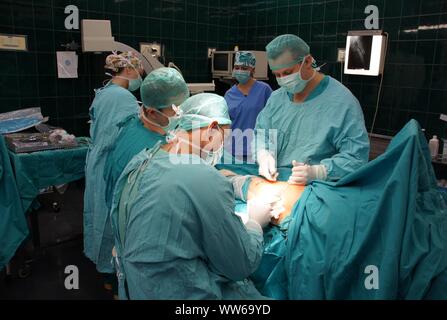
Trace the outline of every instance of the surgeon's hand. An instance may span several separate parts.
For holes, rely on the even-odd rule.
[[[277,202],[276,200],[273,204],[272,202],[272,217],[274,220],[278,220],[279,219],[281,214],[285,211],[284,202],[280,197]]]
[[[293,164],[292,173],[288,180],[288,184],[306,185],[313,180],[327,180],[327,173],[325,165],[309,165],[302,163],[298,162],[294,160],[292,163]]]
[[[273,214],[274,204],[258,199],[254,199],[247,202],[247,208],[249,219],[255,221],[263,228],[268,225],[272,218]]]
[[[259,167],[259,175],[264,176],[267,180],[272,181],[276,181],[278,174],[276,166],[276,161],[274,157],[267,151],[265,150],[261,150],[257,155]]]

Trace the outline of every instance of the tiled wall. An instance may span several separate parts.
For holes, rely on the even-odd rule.
[[[440,112],[447,113],[447,1],[443,0],[286,0],[271,0],[269,1],[242,1],[239,27],[242,37],[241,48],[264,50],[265,44],[278,35],[285,33],[293,33],[298,35],[310,44],[312,53],[319,63],[327,63],[322,71],[340,80],[341,76],[341,66],[336,61],[338,48],[344,48],[348,30],[364,30],[365,8],[369,3],[379,7],[380,19],[380,28],[390,34],[389,50],[386,62],[381,101],[374,133],[393,135],[411,118],[417,119],[426,130],[427,136],[435,134],[442,137],[447,137],[447,125],[439,120]],[[377,100],[380,78],[376,77],[352,76],[343,75],[343,82],[361,101],[368,129],[371,126]]]
[[[345,47],[346,31],[364,29],[364,8],[371,3],[380,8],[380,27],[390,34],[390,43],[386,66],[380,107],[374,132],[393,135],[411,118],[416,118],[426,130],[428,135],[437,134],[442,137],[447,136],[447,125],[438,120],[440,112],[447,113],[447,0],[282,0],[243,1],[208,0],[0,0],[0,33],[27,34],[30,52],[14,52],[0,51],[0,112],[37,105],[42,107],[44,115],[52,117],[49,123],[62,126],[78,135],[88,135],[88,108],[93,97],[93,90],[105,80],[103,65],[105,56],[79,52],[79,79],[57,79],[55,50],[65,50],[60,46],[73,40],[80,44],[80,30],[64,30],[64,7],[69,4],[77,5],[80,10],[80,18],[111,19],[113,36],[119,41],[139,49],[139,42],[157,41],[166,45],[166,58],[179,66],[188,82],[205,82],[211,80],[209,62],[205,54],[209,46],[227,51],[237,44],[242,49],[264,50],[266,44],[277,35],[284,33],[296,33],[308,42],[318,63],[327,62],[322,71],[340,80],[342,67],[336,62],[337,48]],[[368,129],[372,123],[379,86],[379,77],[344,76],[343,81],[359,99],[363,107]],[[271,79],[272,86],[276,86],[275,80]]]
[[[61,45],[74,41],[81,45],[80,30],[66,30],[64,26],[66,15],[64,11],[65,6],[71,4],[76,5],[80,11],[80,19],[110,19],[112,24],[112,33],[116,40],[139,49],[139,43],[156,41],[164,44],[166,49],[166,60],[174,62],[182,71],[187,82],[206,82],[211,80],[207,55],[207,47],[213,47],[223,50],[231,49],[236,39],[237,17],[232,1],[219,0],[215,1],[191,0],[76,0],[0,0],[0,33],[17,34],[24,34],[28,36],[29,52],[16,52],[0,51],[0,112],[33,106],[40,106],[44,115],[50,117],[50,124],[59,125],[78,135],[88,135],[88,109],[94,94],[93,89],[99,87],[106,78],[104,74],[104,54],[83,53],[78,49],[79,63],[79,79],[57,79],[56,50],[65,50]]]

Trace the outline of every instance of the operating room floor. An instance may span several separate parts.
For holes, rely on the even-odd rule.
[[[98,274],[93,263],[83,255],[82,226],[82,204],[84,185],[78,182],[70,184],[64,195],[52,194],[39,196],[39,201],[42,206],[37,213],[40,237],[40,247],[34,249],[30,239],[11,263],[11,276],[6,276],[3,270],[0,277],[0,299],[91,299],[108,300],[113,299],[113,294],[103,288],[102,276]],[[69,264],[77,267],[79,271],[79,289],[66,290],[64,282],[67,276],[65,269]],[[18,274],[19,267],[24,265],[23,261],[27,262],[29,274]],[[51,205],[56,201],[60,203],[60,210],[56,212]]]

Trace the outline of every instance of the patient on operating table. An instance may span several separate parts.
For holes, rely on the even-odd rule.
[[[227,177],[233,184],[236,198],[244,201],[248,201],[254,199],[262,199],[266,201],[273,201],[280,197],[283,209],[277,218],[272,219],[271,223],[277,225],[281,223],[284,218],[290,214],[294,205],[299,199],[305,188],[305,186],[295,185],[291,185],[286,182],[280,181],[271,182],[263,178],[255,176],[244,176],[238,175],[231,171],[223,169],[225,170],[220,170],[220,173]],[[248,190],[246,187],[248,183]]]

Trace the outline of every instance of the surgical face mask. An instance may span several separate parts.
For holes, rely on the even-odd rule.
[[[244,84],[248,82],[248,81],[251,77],[251,72],[247,70],[234,70],[232,74],[232,75],[240,84]]]
[[[224,149],[224,138],[222,135],[222,141],[218,149],[214,151],[209,151],[201,149],[201,153],[202,152],[206,154],[206,156],[203,160],[207,165],[214,166],[217,164],[222,157]],[[219,127],[216,129],[220,131],[220,127]],[[213,130],[217,130],[215,129],[210,129]]]
[[[200,150],[202,154],[203,153],[206,154],[205,158],[201,157],[205,164],[209,165],[210,166],[215,166],[219,161],[222,158],[224,150],[224,140],[222,136],[222,141],[218,149],[214,151],[211,151],[205,150],[198,145],[197,145],[186,139],[184,139],[180,137],[176,137],[170,136],[171,141],[176,139],[183,142],[188,144]]]
[[[203,159],[205,163],[211,166],[215,166],[219,161],[222,158],[224,149],[223,148],[223,141],[218,150],[214,151],[205,151],[203,150],[201,151],[207,153],[207,155],[205,159]]]
[[[143,81],[138,71],[133,67],[132,67],[135,71],[137,73],[138,77],[137,79],[133,79],[117,75],[114,76],[109,73],[106,73],[106,75],[108,75],[112,77],[119,78],[123,79],[128,80],[128,90],[132,92],[138,90],[140,87]],[[129,63],[130,65],[130,62]]]
[[[310,79],[306,80],[305,81],[302,77],[301,71],[304,64],[304,60],[298,72],[279,78],[277,78],[278,85],[286,89],[290,94],[294,94],[302,92],[306,87],[309,82],[313,79],[316,74],[316,73],[315,69],[313,75]]]
[[[139,89],[142,83],[142,79],[139,75],[137,79],[129,79],[129,83],[128,90],[131,91],[135,91]]]
[[[129,81],[128,88],[129,91],[135,91],[139,89],[142,83],[142,79],[140,75],[139,74],[137,79],[133,79],[121,76],[116,76],[114,77],[124,79]]]
[[[138,78],[137,79],[133,79],[117,76],[118,77],[125,79],[127,79],[129,82],[128,86],[128,90],[132,92],[138,90],[140,87],[142,83],[142,79],[139,72],[138,71],[128,59],[124,58],[124,60],[128,62],[129,66],[130,66],[134,69],[138,76]]]
[[[168,119],[168,123],[165,127],[153,121],[146,117],[144,110],[143,108],[141,111],[141,117],[146,121],[162,129],[167,133],[172,131],[174,130],[181,113],[179,109],[174,105],[172,105],[173,110],[177,113],[173,116],[168,116],[162,112],[156,109],[152,109],[156,112],[164,117]],[[141,107],[144,108],[144,106]]]

